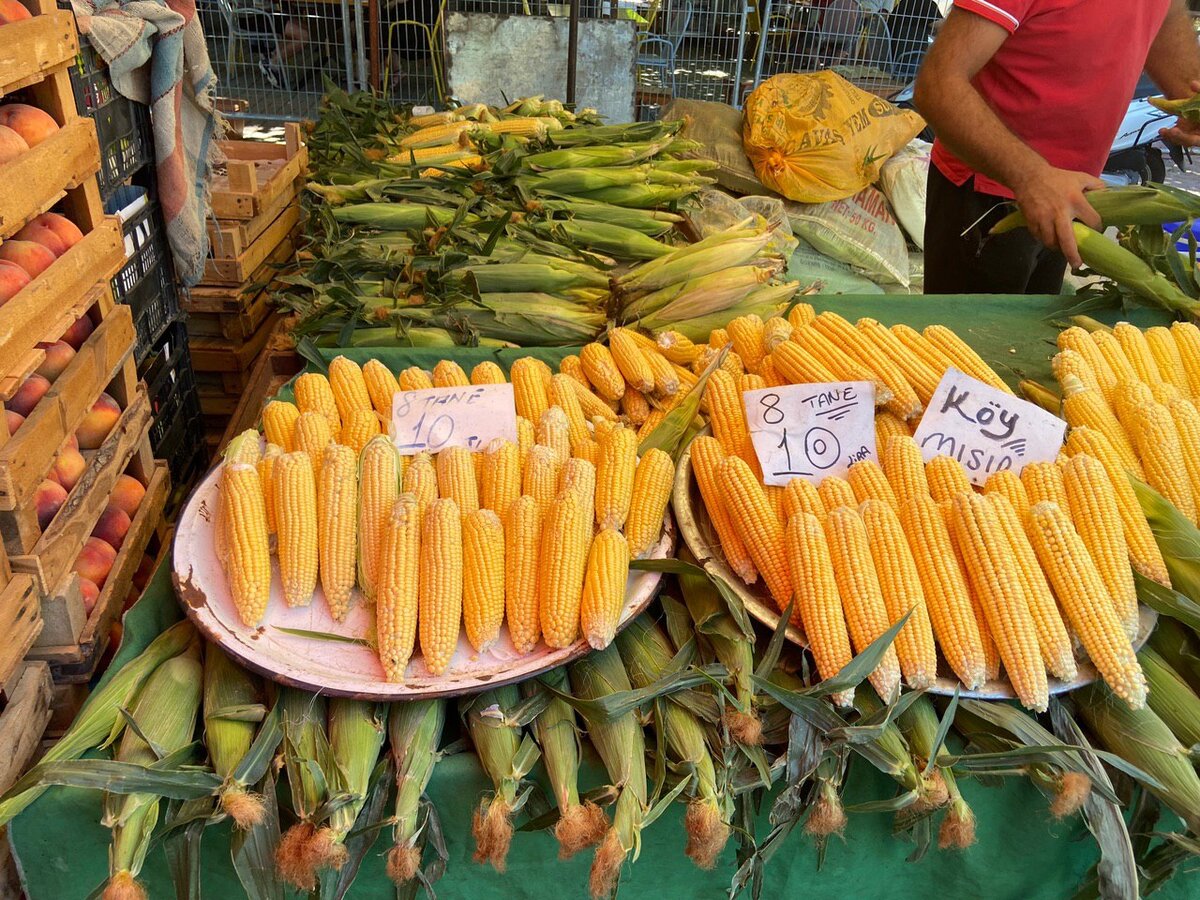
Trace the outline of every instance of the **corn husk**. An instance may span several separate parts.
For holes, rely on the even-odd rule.
[[[445,718],[445,702],[440,700],[415,700],[392,704],[388,720],[389,743],[395,763],[397,792],[395,811],[394,846],[389,853],[387,867],[389,876],[398,886],[418,876],[421,860],[419,811],[421,797],[432,775],[434,766],[440,757],[438,750]]]
[[[683,217],[677,214],[659,211],[629,209],[609,204],[575,199],[571,200],[548,199],[541,201],[541,208],[547,211],[566,214],[573,218],[612,224],[635,230],[652,237],[659,236],[668,232],[678,223],[683,221]]]
[[[346,224],[364,226],[382,230],[407,231],[422,229],[432,220],[436,225],[447,225],[454,217],[456,211],[443,207],[409,203],[367,202],[338,207],[332,211],[333,219]],[[476,221],[477,217],[469,214],[466,221]]]
[[[657,155],[670,145],[671,141],[667,138],[644,142],[565,148],[529,155],[522,161],[525,166],[536,171],[632,165]]]
[[[1148,184],[1126,186],[1087,192],[1085,198],[1101,217],[1103,228],[1114,227],[1122,228],[1135,225],[1160,225],[1200,217],[1200,199],[1195,194],[1165,185]],[[1002,218],[991,230],[991,234],[999,234],[1026,226],[1027,222],[1023,214],[1018,210]],[[1150,98],[1150,102],[1156,105],[1160,102],[1176,103],[1181,101],[1164,101],[1160,98]]]
[[[764,320],[772,316],[781,314],[787,306],[786,302],[752,302],[748,296],[735,304],[724,309],[672,321],[658,314],[641,320],[640,325],[653,331],[668,329],[674,330],[694,341],[704,341],[712,331],[725,325],[733,318],[750,315],[757,315]]]
[[[328,738],[336,768],[331,779],[334,790],[352,797],[351,801],[338,807],[330,816],[329,825],[333,841],[339,844],[345,841],[365,803],[371,776],[378,762],[386,733],[386,708],[376,702],[334,698],[328,703]]]
[[[754,264],[724,269],[642,297],[627,306],[623,313],[628,317],[659,323],[666,327],[671,323],[727,310],[743,301],[753,290],[773,276],[770,270]]]
[[[1079,222],[1072,222],[1081,260],[1088,268],[1128,289],[1144,299],[1175,312],[1194,314],[1200,309],[1200,304],[1185,294],[1174,284],[1129,250]]]
[[[202,671],[197,651],[191,650],[163,662],[150,676],[130,713],[141,734],[129,729],[125,732],[116,754],[118,761],[148,766],[158,761],[157,748],[168,756],[187,746],[193,739],[201,695]],[[145,895],[135,880],[144,863],[158,818],[161,799],[154,794],[105,795],[103,823],[113,830],[109,858],[110,881],[103,895],[106,900],[124,900]]]
[[[282,880],[300,890],[315,890],[317,870],[326,862],[332,842],[326,828],[320,828],[314,818],[331,793],[334,765],[326,729],[327,708],[324,697],[290,688],[283,688],[277,701],[282,707],[283,754],[293,809],[300,821],[283,835],[276,852],[276,871]]]
[[[621,289],[629,293],[658,291],[717,272],[743,265],[756,258],[769,242],[771,235],[765,230],[746,228],[733,228],[712,234],[696,243],[675,249],[670,255],[638,266],[619,280]],[[669,302],[669,296],[663,303]]]
[[[555,829],[555,836],[559,844],[559,859],[566,859],[599,841],[607,829],[607,820],[598,806],[591,802],[581,803],[578,788],[578,774],[580,763],[580,744],[575,712],[567,702],[554,695],[533,722],[533,732],[538,742],[559,814]],[[541,681],[560,691],[568,690],[566,670],[556,669],[541,677]],[[540,689],[535,681],[522,684],[523,693],[530,697]]]
[[[705,178],[694,178],[691,183],[682,185],[666,184],[639,184],[612,187],[583,193],[576,196],[593,201],[602,202],[638,209],[648,209],[666,206],[688,198],[698,192],[701,188],[713,180]]]
[[[876,738],[872,742],[874,753],[870,761],[899,783],[910,793],[914,805],[926,809],[943,805],[947,797],[945,784],[941,779],[925,775],[914,762],[909,745],[899,728],[890,721],[880,727]],[[864,717],[879,719],[885,708],[872,687],[860,685],[855,690],[854,705]]]
[[[572,220],[542,224],[538,230],[548,235],[561,234],[574,244],[626,259],[652,259],[665,256],[673,252],[670,245],[657,241],[637,230],[597,221],[581,220]]]
[[[1148,644],[1194,692],[1200,692],[1200,647],[1193,632],[1189,632],[1180,622],[1168,617],[1160,617],[1157,625],[1149,640]]]
[[[656,141],[674,135],[682,126],[682,120],[669,122],[657,121],[583,127],[578,127],[558,132],[550,136],[550,142],[557,147],[572,147],[598,145],[605,146],[616,144]]]
[[[948,808],[939,831],[939,848],[965,849],[975,843],[975,815],[962,795],[952,768],[951,756],[939,742],[940,723],[932,703],[928,697],[922,696],[915,700],[897,719],[911,750],[916,754],[918,764],[926,772],[930,772],[929,760],[935,758],[932,774],[945,786]]]
[[[203,687],[204,715],[204,737],[214,771],[224,780],[219,799],[222,810],[231,817],[238,828],[245,829],[260,823],[264,814],[263,801],[234,778],[235,770],[250,750],[257,730],[257,725],[266,715],[260,682],[255,676],[233,663],[224,652],[214,645],[210,645],[206,652]]]
[[[454,272],[456,279],[460,272],[464,280],[469,273],[480,293],[541,291],[554,293],[578,287],[608,288],[608,277],[597,270],[581,266],[573,269],[530,262],[467,266]]]
[[[1200,699],[1174,670],[1165,661],[1161,656],[1148,647],[1144,647],[1139,651],[1138,656],[1149,685],[1148,702],[1152,711],[1161,718],[1184,747],[1200,746]]]

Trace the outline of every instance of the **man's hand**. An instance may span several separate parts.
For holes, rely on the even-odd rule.
[[[1162,138],[1169,143],[1184,147],[1200,147],[1200,122],[1179,117],[1173,127],[1160,129],[1159,133]],[[1192,95],[1200,93],[1200,81],[1192,81],[1189,85]]]
[[[1100,179],[1082,172],[1059,169],[1046,164],[1038,167],[1013,186],[1016,202],[1027,221],[1030,232],[1046,246],[1061,251],[1074,269],[1082,266],[1071,223],[1076,219],[1098,230],[1103,222],[1084,196],[1087,191],[1104,189],[1105,185]]]

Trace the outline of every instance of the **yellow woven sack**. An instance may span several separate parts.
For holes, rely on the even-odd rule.
[[[744,107],[743,146],[761,182],[789,199],[807,203],[821,203],[849,197],[877,180],[881,165],[925,127],[921,117],[860,89],[830,70],[807,74],[783,74],[770,78],[750,94]]]

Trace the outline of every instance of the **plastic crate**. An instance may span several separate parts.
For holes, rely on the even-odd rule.
[[[150,197],[144,189],[124,186],[114,196],[122,223],[128,261],[111,282],[116,301],[128,304],[131,308],[137,339],[135,358],[140,365],[169,326],[181,316],[181,308],[165,228],[158,203]]]
[[[155,456],[168,461],[174,485],[186,484],[204,459],[203,430],[195,374],[192,366],[186,329],[183,321],[177,321],[169,327],[140,368],[140,377],[146,382],[152,413],[149,437]]]
[[[81,38],[79,53],[71,70],[71,80],[78,112],[95,120],[101,156],[101,166],[97,177],[102,197],[107,201],[114,191],[153,159],[152,137],[147,106],[125,98],[115,90],[103,59],[95,52],[85,38]]]

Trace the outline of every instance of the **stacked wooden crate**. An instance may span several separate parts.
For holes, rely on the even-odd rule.
[[[189,341],[210,450],[216,447],[249,382],[255,363],[281,319],[271,299],[274,279],[292,262],[301,214],[299,199],[307,163],[307,151],[302,142],[298,125],[287,124],[284,144],[229,140],[221,144],[227,158],[224,171],[217,174],[210,189],[214,219],[209,222],[210,253],[202,283],[186,292],[183,305],[188,314]]]
[[[5,651],[30,643],[26,658],[47,663],[56,681],[86,682],[95,674],[146,548],[158,528],[169,480],[165,467],[153,459],[147,439],[151,414],[145,386],[139,383],[133,355],[136,335],[129,307],[115,303],[109,280],[126,262],[120,222],[104,215],[96,177],[101,160],[94,122],[79,116],[67,69],[75,61],[78,43],[72,13],[58,11],[50,0],[30,0],[31,19],[4,25],[0,43],[0,102],[20,102],[42,109],[56,121],[58,130],[0,167],[0,240],[8,239],[39,214],[52,210],[71,220],[84,235],[0,307],[0,406],[20,404],[24,417],[0,415],[0,531],[13,577],[0,604],[27,584],[37,600],[26,614],[39,620],[22,626],[21,639],[10,643],[12,608],[0,605],[0,628],[7,626]],[[101,517],[118,518],[107,511],[122,474],[137,480],[139,501],[127,526],[122,519],[120,549],[99,561],[103,576],[95,591],[77,571],[94,531],[106,529]],[[50,346],[63,338],[76,346],[63,365],[51,366]],[[67,456],[79,463],[68,476],[58,465]],[[48,388],[37,370],[55,370]],[[27,667],[36,676],[44,667]]]

